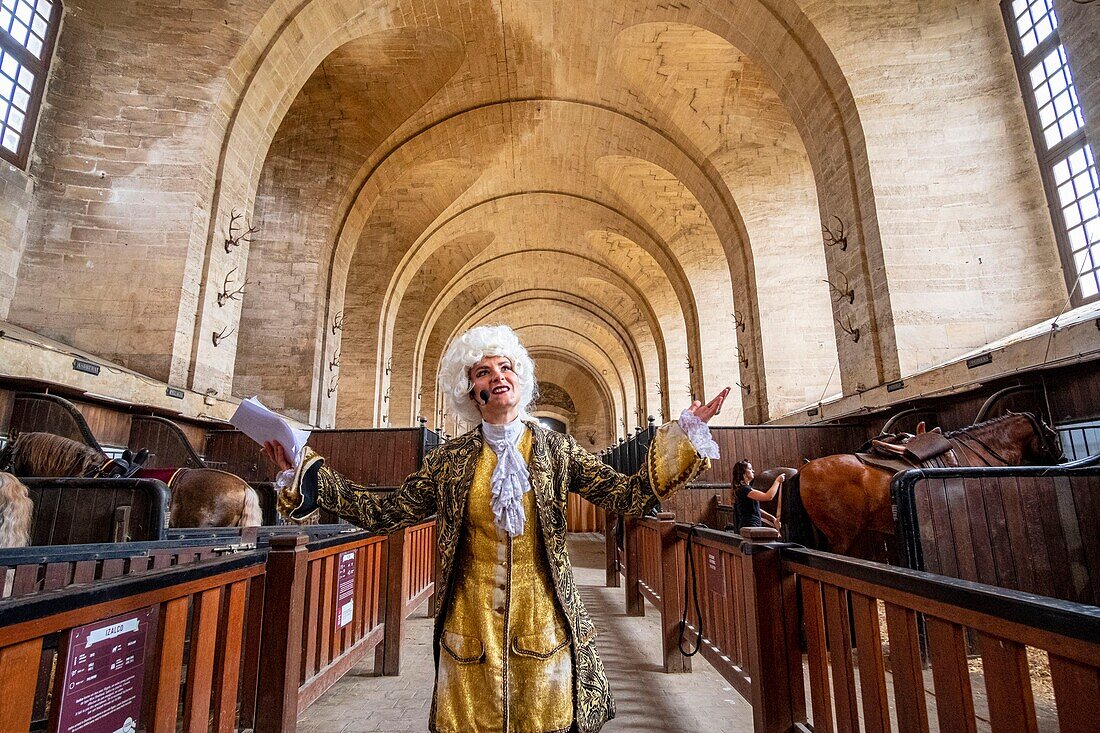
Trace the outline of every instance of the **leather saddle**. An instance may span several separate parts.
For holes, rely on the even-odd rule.
[[[881,436],[872,440],[855,453],[856,457],[866,465],[888,471],[892,473],[926,466],[933,462],[941,466],[956,466],[957,462],[952,441],[942,435],[939,428],[916,435],[906,433]]]
[[[95,474],[96,478],[131,478],[142,468],[149,455],[148,449],[141,449],[135,455],[127,448],[119,458],[110,459],[97,470]]]

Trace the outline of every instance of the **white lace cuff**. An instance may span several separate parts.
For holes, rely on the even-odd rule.
[[[277,474],[274,482],[277,489],[284,489],[288,487],[292,484],[297,468],[293,467]]]
[[[686,408],[681,414],[678,420],[678,425],[688,438],[692,444],[699,456],[715,460],[719,459],[719,447],[712,437],[708,425]]]

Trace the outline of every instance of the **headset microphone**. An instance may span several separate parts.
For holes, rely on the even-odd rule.
[[[488,390],[480,390],[479,396],[483,404],[488,404],[490,398],[490,394]]]

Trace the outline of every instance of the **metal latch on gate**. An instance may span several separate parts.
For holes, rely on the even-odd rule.
[[[214,553],[221,554],[235,554],[240,552],[244,552],[256,549],[256,544],[252,543],[239,543],[237,544],[232,544],[220,547],[215,547],[210,550]]]

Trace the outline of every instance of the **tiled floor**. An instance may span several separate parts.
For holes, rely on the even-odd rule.
[[[598,646],[617,702],[618,717],[603,727],[607,733],[685,733],[706,730],[731,732],[752,731],[752,708],[699,656],[694,657],[692,674],[667,675],[661,671],[659,613],[647,603],[647,615],[639,619],[625,616],[622,588],[605,588],[602,535],[574,535],[569,542],[579,591],[599,630]],[[397,733],[426,731],[433,679],[432,622],[421,609],[408,621],[402,655],[402,674],[397,677],[374,677],[370,654],[365,668],[354,669],[306,711],[299,724],[299,733]]]

